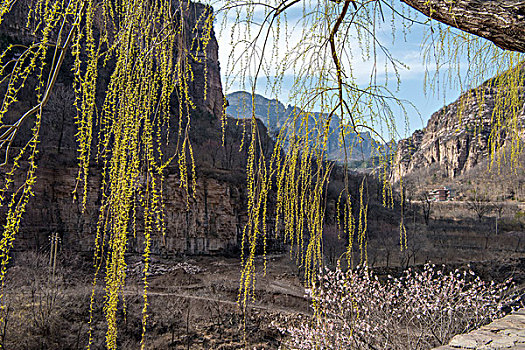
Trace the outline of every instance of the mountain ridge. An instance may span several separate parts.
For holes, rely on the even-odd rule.
[[[283,126],[292,124],[288,122],[301,113],[307,113],[309,116],[309,125],[316,125],[317,121],[328,115],[317,112],[302,111],[299,107],[291,105],[286,106],[281,102],[276,99],[270,99],[256,93],[254,98],[255,106],[254,110],[256,118],[260,119],[268,129],[271,136],[275,139]],[[370,131],[358,133],[349,133],[346,137],[344,142],[348,144],[346,153],[351,155],[348,160],[351,161],[366,161],[378,154],[377,150],[382,145],[372,137]],[[226,109],[226,114],[230,117],[237,119],[250,119],[252,116],[251,99],[252,101],[251,93],[244,91],[236,91],[225,95],[228,101],[228,105]],[[329,128],[329,134],[327,142],[327,159],[332,161],[345,162],[345,153],[339,139],[341,121],[338,115],[333,115],[330,121]]]

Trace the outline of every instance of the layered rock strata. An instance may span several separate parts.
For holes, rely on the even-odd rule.
[[[14,248],[18,250],[33,249],[47,249],[51,233],[58,232],[61,239],[61,248],[79,251],[93,250],[101,200],[101,169],[94,159],[91,166],[88,186],[86,207],[82,211],[82,205],[74,196],[77,175],[75,109],[73,105],[74,96],[68,62],[65,62],[49,101],[43,111],[38,160],[37,180],[17,237]],[[198,171],[195,198],[186,198],[185,192],[180,186],[177,164],[167,168],[163,196],[165,201],[164,214],[167,235],[154,235],[152,252],[185,253],[191,254],[227,252],[236,248],[240,228],[245,220],[244,185],[238,173],[243,163],[235,159],[246,155],[238,152],[231,152],[228,164],[237,168],[233,170],[222,170],[221,175],[210,176]],[[197,107],[192,116],[190,140],[194,145],[198,170],[212,162],[207,158],[212,153],[219,158],[220,135],[221,131],[220,120],[223,103],[223,97],[218,58],[218,44],[213,31],[205,53],[191,47],[193,79],[189,85],[191,99]],[[0,43],[3,49],[13,42],[27,42],[32,40],[30,33],[19,25],[27,15],[27,0],[20,0],[0,26]],[[195,36],[204,34],[203,22],[193,29],[198,21],[205,17],[206,13],[212,11],[211,7],[196,3],[190,3],[189,16],[183,18],[188,29],[183,42],[192,43]],[[7,118],[15,118],[35,104],[34,92],[28,87],[20,92],[20,102],[8,113]],[[130,229],[129,241],[130,251],[143,251],[139,224],[135,236]],[[22,146],[31,136],[30,123],[20,129],[14,144],[14,148]],[[171,146],[166,148],[166,153],[172,152],[176,141],[177,130],[172,130]],[[110,72],[102,67],[99,73],[102,81],[107,81]],[[22,170],[19,177],[15,179],[15,185],[22,183],[25,174]],[[238,150],[240,142],[233,140],[230,149]],[[173,114],[171,124],[174,129],[177,124],[178,116]],[[5,168],[0,173],[0,183],[5,177]],[[216,169],[210,165],[207,173],[214,173]],[[0,215],[5,218],[5,206],[0,211]],[[211,140],[217,140],[210,145],[205,142]],[[237,130],[229,130],[230,133],[237,134]],[[97,93],[103,97],[103,89]],[[204,99],[205,88],[208,95]]]
[[[403,177],[430,169],[439,170],[442,176],[453,178],[465,173],[487,158],[490,152],[490,138],[495,122],[493,115],[496,97],[496,88],[486,87],[482,98],[474,96],[471,90],[463,95],[455,102],[442,108],[433,114],[424,129],[414,132],[412,137],[399,141],[393,169],[393,180],[397,182]],[[511,125],[502,128],[495,141],[499,146],[503,146],[510,141],[514,132],[518,130],[519,136],[523,139],[525,127],[525,113],[522,108],[515,125]],[[525,91],[521,90],[521,94],[525,99]],[[511,117],[506,115],[507,121]]]

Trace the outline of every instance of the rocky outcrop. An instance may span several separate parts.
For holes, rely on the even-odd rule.
[[[194,78],[190,85],[190,91],[193,100],[196,105],[202,107],[215,116],[218,117],[222,114],[223,110],[224,99],[220,75],[220,66],[218,58],[218,44],[212,27],[210,39],[206,48],[206,53],[200,50],[196,51],[197,47],[192,47],[192,55],[200,60],[192,61],[192,71]],[[204,33],[204,24],[200,23],[197,30],[193,30],[196,22],[206,17],[214,10],[210,7],[199,3],[191,3],[192,8],[187,13],[189,14],[185,18],[188,28],[187,32],[188,38],[185,39],[186,43],[190,43],[194,42],[194,37]],[[205,89],[207,92],[206,99],[204,93]]]
[[[465,334],[457,335],[453,337],[449,344],[444,346],[439,347],[433,350],[448,350],[471,349],[495,350],[500,349],[525,349],[525,308],[522,308],[500,319],[496,320],[491,323],[469,333]]]
[[[220,152],[221,132],[220,117],[224,100],[221,83],[217,41],[212,31],[206,54],[194,47],[190,47],[193,79],[190,83],[190,96],[196,107],[191,119],[190,140],[194,148],[197,167],[196,192],[194,197],[187,198],[179,182],[179,173],[176,163],[167,169],[164,184],[164,214],[166,234],[154,236],[152,249],[154,253],[170,253],[205,254],[230,252],[237,247],[238,235],[246,218],[244,178],[240,173],[243,163],[236,158],[246,157],[244,153],[235,152],[239,147],[242,128],[230,123],[226,132],[233,135],[228,140],[229,153],[224,155]],[[49,101],[43,110],[38,159],[37,181],[13,248],[20,250],[32,248],[45,249],[51,233],[58,232],[64,248],[80,251],[93,250],[100,205],[101,169],[94,159],[91,164],[85,211],[73,195],[77,184],[77,161],[74,118],[76,112],[73,104],[74,96],[69,67],[63,67]],[[0,45],[4,48],[12,42],[26,42],[32,39],[29,33],[19,26],[27,14],[26,0],[20,0],[0,28]],[[35,101],[34,92],[28,87],[20,92],[22,102],[10,111],[8,118],[15,118],[33,105]],[[193,29],[198,20],[204,18],[205,12],[212,11],[211,7],[192,2],[189,15],[184,18],[187,28]],[[22,146],[31,135],[30,124],[26,123],[20,130],[13,144],[14,148]],[[141,235],[130,231],[129,239],[130,251],[142,251]],[[201,35],[205,31],[200,24],[195,30],[187,30],[184,42],[192,44],[195,35]],[[108,78],[108,70],[100,69],[101,80]],[[170,122],[172,126],[178,125],[176,111]],[[173,129],[171,144],[176,144],[177,131]],[[15,183],[21,183],[24,175],[22,170]],[[168,154],[173,151],[173,145],[163,150]],[[0,170],[0,184],[4,177],[5,169]],[[222,158],[211,163],[210,155]],[[0,217],[5,217],[5,207],[0,209]],[[234,169],[217,169],[226,164]],[[102,88],[98,95],[103,96]],[[208,94],[204,99],[205,88]],[[137,231],[142,229],[138,223]]]
[[[461,96],[458,100],[434,113],[423,130],[419,130],[413,133],[412,137],[402,140],[398,143],[393,170],[393,180],[397,181],[405,176],[433,169],[440,172],[443,177],[454,178],[469,171],[482,161],[486,159],[489,153],[489,139],[494,125],[493,116],[496,94],[495,87],[484,87],[483,100],[470,91]],[[498,144],[504,146],[509,140],[512,131],[504,127],[497,137]],[[517,129],[521,131],[522,138],[525,127],[525,114],[523,109],[518,117]],[[521,95],[525,97],[523,90]]]

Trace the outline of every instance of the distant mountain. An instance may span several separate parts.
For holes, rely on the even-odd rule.
[[[277,136],[282,127],[297,114],[302,111],[297,107],[290,105],[286,106],[275,99],[269,99],[256,93],[254,97],[255,117],[263,122],[273,137]],[[377,153],[377,149],[380,144],[372,138],[370,132],[365,132],[357,134],[351,133],[345,139],[346,146],[350,161],[365,161],[369,159]],[[228,101],[228,106],[226,110],[227,116],[239,119],[251,118],[252,114],[252,97],[250,93],[243,91],[239,91],[225,95]],[[334,115],[331,120],[329,127],[329,136],[327,146],[327,158],[331,160],[342,162],[345,158],[345,151],[339,141],[339,134],[340,120],[339,116]],[[326,118],[326,114],[314,112],[310,114],[309,125],[312,125],[312,131],[315,137],[317,130],[313,127],[317,121]]]

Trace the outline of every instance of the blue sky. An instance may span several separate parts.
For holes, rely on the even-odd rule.
[[[400,136],[405,137],[411,134],[414,130],[423,128],[426,124],[432,113],[447,104],[456,100],[459,96],[460,92],[458,88],[449,87],[445,88],[441,87],[439,93],[435,90],[425,92],[424,81],[425,69],[429,69],[432,75],[432,69],[423,64],[421,54],[421,45],[426,29],[424,25],[414,24],[409,32],[405,37],[400,30],[395,30],[396,38],[392,43],[392,35],[389,20],[389,15],[385,9],[386,27],[378,31],[379,36],[392,55],[407,65],[411,69],[404,69],[400,70],[401,84],[396,94],[398,98],[410,101],[417,109],[419,113],[411,107],[407,107],[408,113],[408,130],[401,126],[399,128]],[[228,57],[231,51],[230,42],[230,31],[232,19],[228,18],[222,30],[220,24],[216,25],[216,32],[219,45],[219,59],[221,63],[221,71],[223,84],[226,94],[241,89],[239,83],[225,84],[228,80],[226,76]],[[364,62],[358,58],[352,63],[358,83],[366,84],[370,74],[371,62]],[[277,98],[286,105],[288,101],[288,93],[293,80],[293,76],[285,76],[281,90]],[[276,97],[266,90],[265,78],[259,78],[256,92],[267,97]],[[289,23],[293,23],[294,19],[302,15],[302,8],[300,6],[288,12]],[[400,110],[397,122],[398,126],[404,124],[404,118]],[[392,90],[397,90],[391,76],[392,84],[388,87]],[[416,19],[426,21],[423,16],[417,14]],[[377,76],[380,78],[384,75],[379,71]],[[415,13],[413,11],[410,17],[414,17]],[[293,34],[290,40],[294,41]]]

